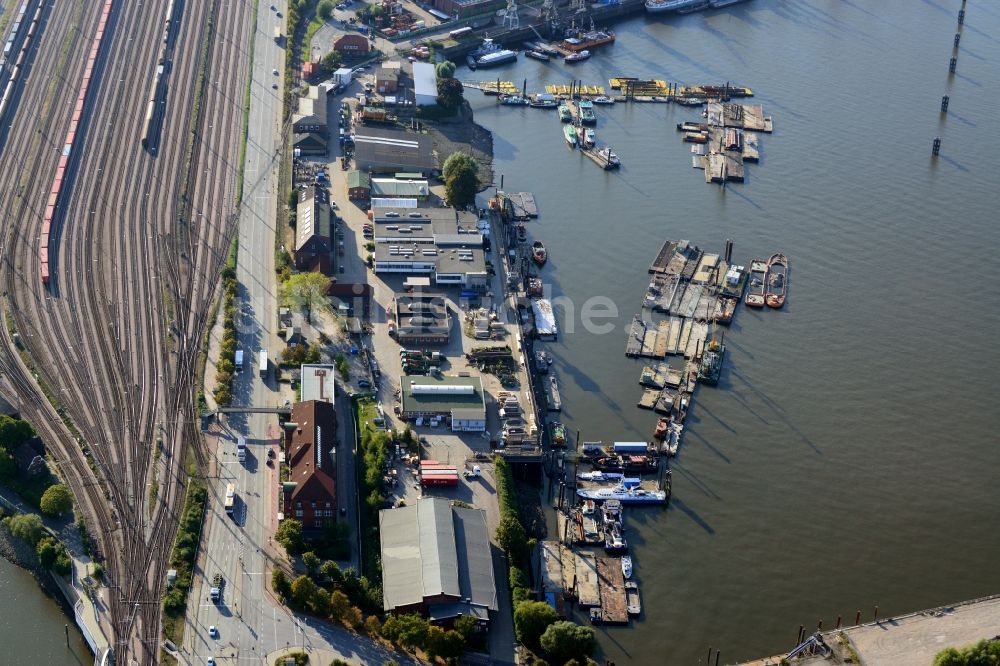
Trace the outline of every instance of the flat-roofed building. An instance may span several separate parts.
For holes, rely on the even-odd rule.
[[[414,87],[414,102],[416,106],[432,106],[437,104],[437,78],[434,64],[422,62],[414,62],[412,66]]]
[[[451,320],[444,294],[421,292],[419,293],[396,293],[395,300],[394,322],[396,326],[395,337],[400,344],[444,345],[448,343],[450,336]]]
[[[486,402],[481,378],[477,376],[439,376],[407,375],[402,377],[400,382],[401,398],[401,415],[407,419],[422,417],[443,417],[451,420],[451,428],[455,430],[483,432],[486,428]]]
[[[490,541],[484,510],[458,507],[445,498],[426,497],[409,506],[379,511],[379,517],[384,611],[395,613],[419,612],[434,622],[450,626],[461,616],[474,617],[482,627],[488,624],[491,613],[498,610]]]
[[[335,402],[335,386],[336,375],[334,366],[330,364],[301,364],[300,371],[301,401],[319,400],[331,403]]]
[[[371,173],[393,173],[403,170],[419,172],[424,175],[431,175],[437,171],[437,163],[432,153],[432,141],[429,136],[400,130],[377,128],[362,126],[357,129],[354,138],[354,161],[357,169]]]

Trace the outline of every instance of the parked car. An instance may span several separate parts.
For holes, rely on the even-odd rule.
[[[209,628],[209,636],[212,638],[218,638],[218,631],[215,625],[211,625]]]

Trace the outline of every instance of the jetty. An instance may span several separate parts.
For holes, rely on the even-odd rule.
[[[533,193],[529,192],[503,192],[502,195],[510,207],[509,214],[512,219],[519,221],[523,221],[538,217],[538,208]]]
[[[599,614],[591,613],[592,622],[599,617],[599,624],[628,624],[624,578],[619,559],[607,557],[596,557],[600,604]]]
[[[597,559],[592,552],[576,552],[575,557],[576,596],[578,605],[583,608],[596,607],[601,606],[601,602]]]
[[[765,116],[762,105],[741,104],[709,101],[706,106],[705,116],[707,123],[686,122],[678,124],[677,130],[684,133],[683,141],[698,144],[693,148],[692,167],[705,170],[706,182],[724,183],[729,182],[743,182],[746,177],[745,163],[760,161],[760,138],[757,132],[772,133],[773,122],[770,116]]]

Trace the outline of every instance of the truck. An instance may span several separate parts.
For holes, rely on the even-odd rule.
[[[222,589],[224,585],[224,580],[221,574],[216,573],[213,577],[209,595],[211,600],[216,603],[220,602],[221,598]]]
[[[237,457],[240,462],[245,462],[247,454],[247,449],[246,440],[244,436],[240,435],[237,441]]]
[[[261,379],[266,379],[268,374],[268,369],[269,365],[267,351],[262,348],[259,352],[259,375]]]
[[[280,44],[282,39],[282,34],[280,26],[275,26],[274,31],[274,39],[275,43]]]
[[[235,484],[229,483],[226,488],[225,503],[225,510],[227,514],[231,516],[234,512],[235,496]]]

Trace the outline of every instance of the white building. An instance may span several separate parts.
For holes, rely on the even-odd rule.
[[[414,97],[416,106],[429,106],[437,104],[437,79],[434,65],[429,63],[419,62],[413,62]]]

